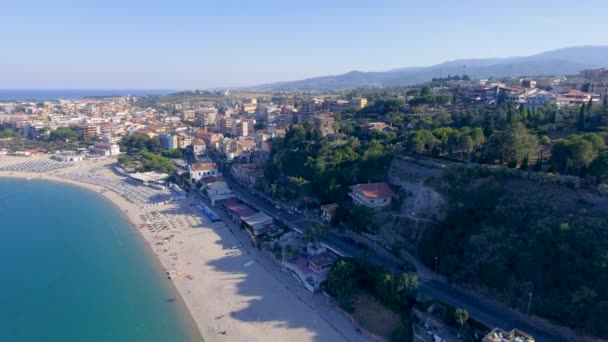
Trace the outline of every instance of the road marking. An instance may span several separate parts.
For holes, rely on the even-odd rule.
[[[242,266],[244,267],[248,267],[251,266],[254,262],[255,261],[250,261],[246,263]]]

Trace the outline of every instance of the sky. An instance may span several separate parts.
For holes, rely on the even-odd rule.
[[[556,48],[584,45],[608,45],[608,36],[602,28],[608,8],[607,0],[516,0],[497,2],[473,0],[255,0],[190,0],[186,1],[92,0],[4,0],[0,12],[0,89],[199,89],[243,86],[337,74],[354,70],[379,71],[402,67],[431,65],[453,59],[529,55]]]

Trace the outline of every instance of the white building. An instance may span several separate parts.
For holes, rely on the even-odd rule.
[[[76,162],[84,160],[84,156],[72,151],[59,151],[54,154],[51,158],[58,161],[65,162]]]
[[[350,189],[352,190],[349,194],[355,204],[365,206],[371,208],[379,208],[386,207],[390,205],[395,194],[387,183],[370,183],[366,184],[359,184],[351,186]]]
[[[190,177],[193,182],[199,181],[201,178],[209,176],[218,175],[220,174],[219,170],[217,169],[215,164],[207,162],[208,163],[196,163],[189,165],[189,169]]]
[[[99,142],[92,145],[94,146],[89,147],[89,152],[93,154],[101,155],[106,156],[115,156],[120,154],[120,146],[117,144],[112,144],[100,142]]]
[[[557,94],[552,93],[544,90],[541,90],[529,96],[528,96],[525,103],[528,110],[531,110],[542,107],[546,104],[553,105],[557,104]]]
[[[197,156],[203,154],[206,150],[206,145],[203,139],[195,139],[192,144],[193,153]]]

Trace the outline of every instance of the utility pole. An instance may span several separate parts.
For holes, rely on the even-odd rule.
[[[530,313],[531,303],[532,299],[532,295],[533,295],[531,291],[529,294],[529,298],[527,310],[527,314],[529,317]]]
[[[435,265],[434,276],[434,280],[438,279],[437,278],[437,272],[438,262],[438,258],[439,257],[435,256]]]

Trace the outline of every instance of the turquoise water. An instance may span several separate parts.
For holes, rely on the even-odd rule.
[[[57,341],[65,342],[74,341],[196,341],[199,337],[192,322],[182,305],[166,299],[178,296],[136,231],[118,209],[95,193],[67,185],[44,181],[0,178],[0,342]]]

